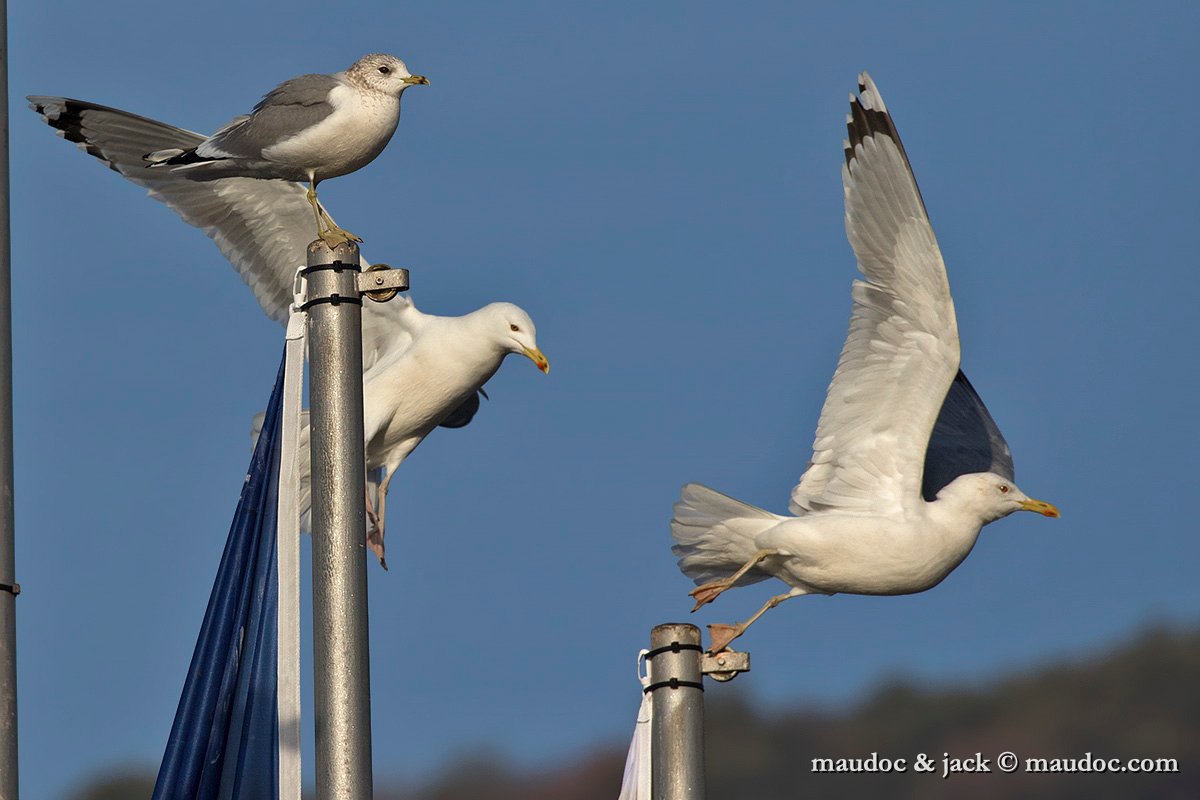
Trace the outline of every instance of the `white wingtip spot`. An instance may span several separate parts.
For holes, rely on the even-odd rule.
[[[860,76],[859,86],[861,97],[861,103],[866,108],[884,113],[888,113],[886,106],[880,93],[874,82],[867,73],[863,72]]]

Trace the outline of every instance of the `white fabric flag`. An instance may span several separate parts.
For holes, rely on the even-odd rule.
[[[637,676],[643,691],[634,733],[627,756],[621,789],[618,800],[651,800],[651,724],[653,713],[653,693],[644,691],[649,684],[649,674],[643,674],[643,666],[648,650],[639,651],[637,663]]]
[[[287,327],[285,353],[285,371],[281,420],[281,460],[279,474],[277,528],[278,605],[277,620],[278,631],[277,690],[279,758],[279,800],[301,800],[301,751],[300,732],[301,710],[300,663],[300,563],[299,458],[302,395],[307,313],[298,309],[306,293],[304,283],[297,273],[296,292]]]

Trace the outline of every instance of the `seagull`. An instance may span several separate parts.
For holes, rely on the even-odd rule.
[[[549,373],[549,362],[538,346],[534,324],[527,313],[512,303],[493,303],[463,316],[438,316],[421,312],[405,294],[385,303],[365,303],[362,318],[365,443],[368,470],[385,469],[379,492],[378,509],[372,510],[368,543],[386,569],[383,545],[386,495],[396,468],[436,426],[458,428],[469,424],[479,407],[483,387],[509,353],[528,357],[542,373]],[[145,170],[141,155],[151,150],[192,150],[205,140],[202,135],[109,107],[61,97],[30,96],[30,106],[59,134],[137,185],[210,237],[247,283],[267,316],[281,323],[287,322],[296,267],[302,263],[311,232],[307,193],[300,183],[232,177],[196,182],[169,170]],[[307,429],[302,430],[302,511],[307,519],[310,499]],[[363,269],[371,264],[359,253]]]
[[[307,199],[315,217],[318,236],[332,248],[345,241],[362,240],[337,226],[317,201],[316,186],[322,180],[354,172],[374,160],[389,142],[399,122],[401,94],[412,85],[429,85],[427,77],[411,74],[403,61],[393,56],[378,53],[365,55],[344,71],[330,75],[308,74],[286,81],[268,93],[248,115],[239,116],[199,143],[189,147],[167,147],[144,154],[145,165],[197,181],[209,181],[231,177],[308,181]]]
[[[712,653],[720,652],[768,610],[789,598],[810,594],[900,595],[926,591],[941,582],[971,551],[983,526],[1020,509],[1058,518],[1055,506],[1026,496],[1015,484],[1011,451],[979,396],[959,368],[960,350],[956,319],[943,260],[902,142],[876,85],[864,71],[850,100],[842,175],[847,235],[865,279],[853,281],[850,329],[819,419],[810,463],[791,495],[790,517],[769,512],[694,483],[684,487],[670,524],[681,571],[696,582],[694,611],[729,589],[776,577],[791,589],[768,600],[752,617],[736,625],[710,625]]]

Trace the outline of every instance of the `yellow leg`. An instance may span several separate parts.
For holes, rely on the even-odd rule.
[[[317,236],[325,242],[331,249],[343,243],[352,241],[361,243],[362,239],[336,225],[332,219],[320,204],[317,198],[316,181],[310,181],[310,186],[306,195],[308,201],[313,208],[317,227]]]

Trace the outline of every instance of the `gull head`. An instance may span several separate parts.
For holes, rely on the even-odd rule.
[[[525,311],[514,304],[501,302],[491,304],[481,309],[481,317],[487,333],[503,351],[526,356],[544,373],[548,374],[550,367],[548,359],[537,346],[536,331],[533,321]]]
[[[352,82],[367,89],[398,96],[411,85],[428,85],[430,81],[424,76],[411,74],[404,62],[393,56],[385,54],[369,54],[356,61],[346,72],[347,78]]]
[[[948,501],[952,505],[963,508],[967,513],[977,515],[986,524],[1020,510],[1030,511],[1056,518],[1060,516],[1058,509],[1050,503],[1028,497],[1011,480],[991,472],[960,475],[937,494],[937,502]]]

